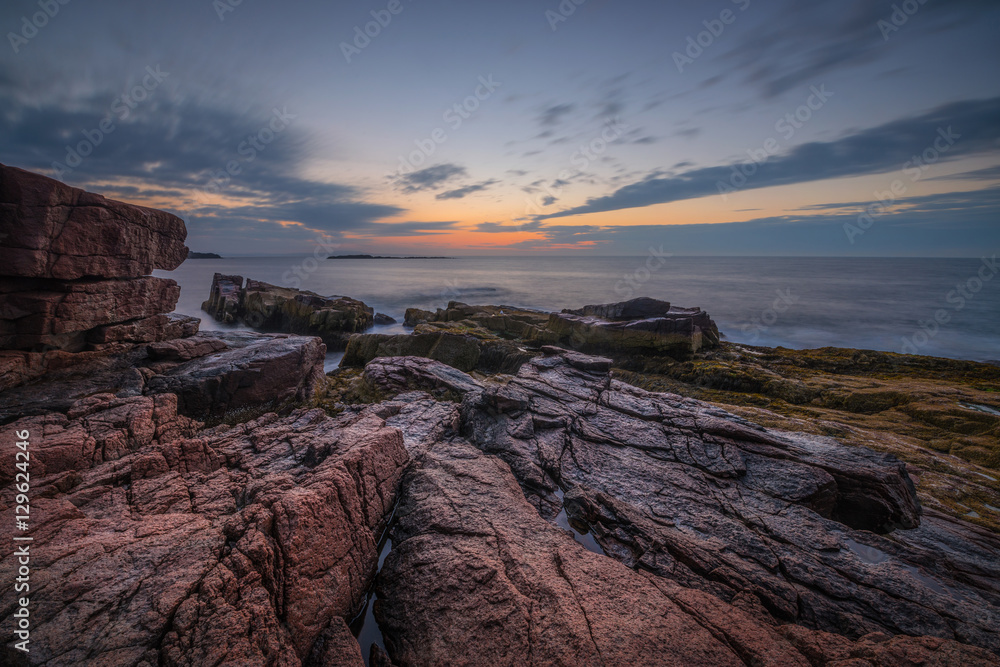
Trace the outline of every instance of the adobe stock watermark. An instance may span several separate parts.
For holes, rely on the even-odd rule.
[[[242,173],[243,169],[255,160],[260,153],[288,128],[292,120],[296,119],[297,115],[288,113],[287,108],[278,109],[276,106],[272,111],[272,117],[256,132],[249,135],[237,147],[238,159],[232,159],[227,162],[223,169],[216,170],[207,184],[197,192],[200,198],[218,194],[232,182],[232,178]]]
[[[53,177],[60,179],[80,166],[108,136],[118,128],[116,123],[125,121],[140,103],[144,102],[153,92],[171,73],[160,71],[160,65],[156,66],[147,66],[142,81],[114,100],[107,113],[94,129],[80,131],[84,139],[73,145],[66,145],[66,155],[63,162],[54,161],[51,167],[55,173]]]
[[[552,31],[555,32],[558,28],[559,24],[565,22],[576,12],[577,8],[585,4],[587,0],[562,0],[555,10],[546,10],[544,16]]]
[[[672,56],[679,73],[683,73],[685,67],[691,65],[722,36],[728,26],[735,22],[739,14],[728,8],[721,11],[718,17],[702,21],[705,30],[699,32],[695,35],[689,35],[686,40],[687,45],[684,52],[674,51]],[[749,8],[751,0],[730,0],[742,12]]]
[[[447,125],[451,132],[457,131],[493,94],[503,83],[495,81],[492,73],[486,76],[480,76],[473,94],[445,109],[441,118]],[[407,155],[400,155],[396,172],[387,174],[388,179],[396,179],[417,170],[435,154],[439,146],[447,142],[449,137],[448,130],[442,127],[438,127],[431,131],[428,137],[414,140],[416,148]]]
[[[893,10],[887,19],[880,19],[876,24],[883,37],[883,40],[887,42],[892,34],[899,31],[909,20],[912,16],[916,14],[928,0],[904,0],[902,3],[892,5]]]
[[[799,298],[791,293],[791,287],[783,290],[776,290],[776,297],[769,308],[765,309],[757,316],[752,317],[750,321],[740,327],[741,332],[750,338],[750,344],[760,341],[761,334],[765,333],[779,320],[781,315],[789,310],[791,306],[799,302]]]
[[[616,116],[605,121],[604,126],[599,135],[588,142],[580,145],[570,158],[569,162],[579,172],[585,171],[591,164],[606,152],[611,144],[623,136],[630,126]],[[561,196],[562,188],[545,183],[542,188],[542,192],[526,198],[525,216],[543,214],[542,208]],[[570,169],[563,169],[557,176],[557,182],[565,183],[574,175]]]
[[[761,148],[753,148],[745,150],[750,159],[742,164],[733,166],[728,181],[717,181],[717,190],[723,201],[728,201],[728,195],[745,187],[749,181],[768,160],[779,152],[783,143],[773,136],[764,141]],[[810,93],[802,105],[778,118],[774,125],[775,130],[785,142],[789,142],[802,127],[813,118],[815,112],[819,111],[834,94],[826,89],[825,83],[818,86],[810,86]]]
[[[243,0],[213,0],[212,4],[213,8],[216,12],[220,22],[224,21],[227,13],[235,12],[233,11],[242,4]]]
[[[657,248],[650,246],[647,251],[645,261],[628,274],[624,274],[622,280],[617,282],[614,288],[615,293],[627,300],[633,298],[643,285],[649,282],[654,274],[665,266],[669,258],[674,256],[670,253],[665,252],[662,244]]]
[[[307,279],[325,262],[329,259],[329,254],[342,245],[323,237],[316,237],[312,255],[295,264],[287,271],[282,276],[283,285],[299,290]]]
[[[875,199],[857,216],[856,224],[845,221],[843,228],[850,244],[855,245],[857,237],[864,235],[874,224],[877,218],[884,216],[908,190],[908,184],[897,178],[890,183],[888,190],[874,193]],[[938,128],[936,138],[920,155],[915,155],[903,165],[902,171],[914,183],[921,179],[925,171],[941,159],[942,155],[948,152],[961,137],[949,126],[945,128]]]
[[[402,13],[405,7],[400,0],[389,0],[385,9],[371,10],[370,14],[373,19],[362,26],[357,24],[354,29],[353,41],[341,41],[339,46],[346,61],[349,65],[355,56],[360,55],[372,42],[376,38],[390,25],[394,17]]]
[[[957,284],[954,289],[948,292],[945,297],[946,308],[940,308],[935,311],[933,316],[918,322],[918,329],[909,337],[902,337],[900,352],[904,354],[916,354],[932,340],[940,331],[942,327],[950,322],[953,314],[961,312],[978,293],[1000,273],[1000,264],[997,259],[997,253],[990,258],[983,257],[976,273],[965,281]]]
[[[36,12],[30,17],[22,16],[20,30],[16,33],[11,31],[6,34],[15,54],[18,54],[21,48],[38,35],[39,31],[48,25],[49,21],[57,15],[62,7],[68,4],[71,0],[38,0],[37,4],[41,11]]]

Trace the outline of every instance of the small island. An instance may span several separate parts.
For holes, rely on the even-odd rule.
[[[189,251],[187,259],[224,259],[221,255],[214,253],[209,253]]]
[[[390,256],[378,256],[366,254],[355,254],[351,255],[339,255],[329,256],[328,259],[374,259],[385,260],[408,259],[431,259],[435,260],[448,259],[456,259],[453,257],[417,256],[400,256],[396,257]]]

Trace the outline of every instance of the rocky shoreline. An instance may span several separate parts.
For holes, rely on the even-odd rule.
[[[15,441],[30,433],[31,660],[7,643],[0,651],[4,663],[42,665],[398,665],[1000,665],[1000,508],[1000,415],[994,415],[1000,370],[990,365],[849,350],[771,350],[725,343],[708,314],[650,298],[549,313],[452,302],[438,312],[407,310],[408,335],[367,334],[377,315],[365,304],[217,273],[204,308],[217,319],[262,330],[198,333],[196,320],[168,316],[177,297],[169,280],[148,278],[153,268],[174,269],[186,256],[184,223],[171,215],[104,199],[20,170],[0,166],[0,313],[0,512],[8,526],[15,518]],[[364,612],[374,591],[373,616],[386,648],[360,646],[348,624]],[[0,593],[2,625],[11,629],[18,601],[11,587]],[[346,349],[341,369],[323,375],[326,346]],[[0,577],[13,581],[18,559],[3,552]],[[380,555],[380,539],[388,529],[392,549]]]

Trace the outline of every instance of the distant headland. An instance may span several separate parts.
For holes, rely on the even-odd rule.
[[[224,258],[220,255],[215,253],[209,253],[189,251],[187,259],[220,259]]]
[[[421,256],[378,256],[366,254],[355,254],[351,255],[339,255],[329,256],[328,259],[374,259],[385,260],[408,259],[456,259],[453,257]]]

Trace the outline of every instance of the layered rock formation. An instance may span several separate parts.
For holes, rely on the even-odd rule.
[[[33,351],[56,349],[78,351],[118,342],[153,342],[188,332],[189,324],[166,316],[175,306],[180,292],[175,281],[147,276],[154,269],[174,270],[187,256],[184,221],[167,213],[108,200],[36,174],[0,164],[0,277],[0,348]]]
[[[174,270],[187,258],[188,249],[184,246],[186,231],[183,221],[169,213],[110,200],[35,173],[0,165],[0,250],[0,276],[73,280],[84,278],[131,278],[150,274],[153,269]]]
[[[377,566],[377,537],[385,528],[407,456],[400,433],[373,414],[332,419],[320,410],[296,409],[322,388],[325,346],[319,338],[237,332],[197,335],[197,319],[163,315],[174,308],[179,292],[174,281],[143,276],[154,268],[174,269],[186,255],[184,223],[168,214],[109,201],[27,172],[0,167],[0,231],[6,234],[0,258],[0,281],[0,347],[0,371],[0,516],[14,526],[15,503],[16,439],[30,442],[30,519],[21,536],[31,538],[31,664],[86,665],[303,664],[362,665],[360,650],[346,623],[360,608]],[[10,586],[0,596],[0,615],[7,627],[18,603]],[[11,582],[20,561],[8,551],[0,559],[0,577]],[[26,656],[5,643],[0,662],[21,665]],[[239,423],[208,430],[192,416]]]
[[[318,336],[329,346],[343,349],[350,334],[370,328],[374,323],[374,311],[362,302],[348,297],[324,297],[311,292],[276,286],[249,278],[243,286],[243,277],[216,273],[213,279],[209,298],[201,307],[219,321],[229,323],[241,323],[255,329]]]

